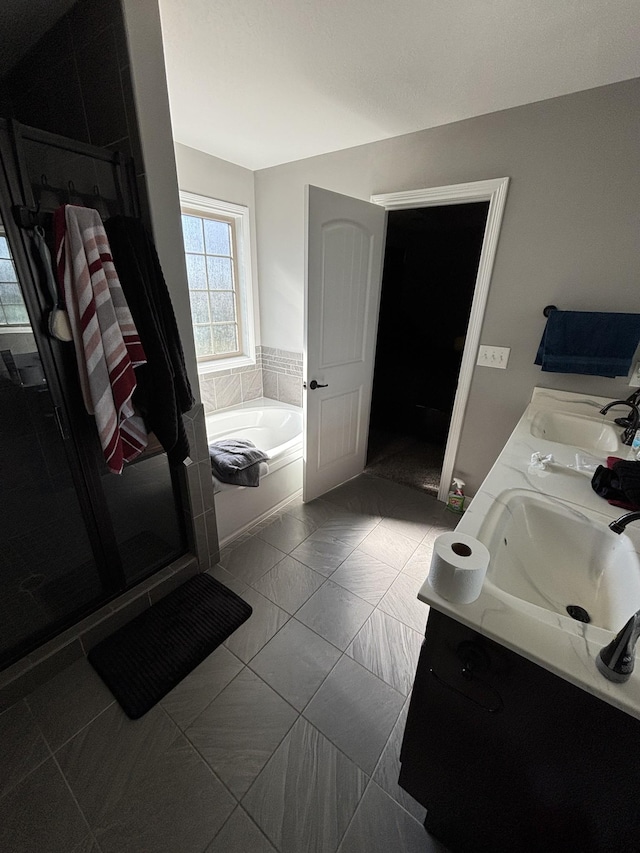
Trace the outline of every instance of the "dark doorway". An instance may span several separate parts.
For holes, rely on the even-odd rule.
[[[440,485],[440,476],[478,269],[489,205],[489,201],[389,211],[373,387],[367,466],[368,472],[415,487],[435,495]]]

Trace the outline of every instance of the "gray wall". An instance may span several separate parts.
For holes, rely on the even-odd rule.
[[[252,304],[255,330],[256,364],[230,370],[223,367],[218,371],[199,374],[200,394],[206,413],[263,396],[262,371],[260,361],[260,330],[259,295],[257,267],[254,179],[254,173],[250,170],[176,142],[174,148],[179,189],[215,199],[246,206],[249,211],[252,284]]]
[[[260,344],[260,330],[258,289],[258,273],[256,251],[255,195],[254,188],[254,172],[242,167],[176,142],[174,148],[179,190],[194,193],[214,199],[246,206],[249,212],[251,239],[251,249],[253,302],[256,347]]]
[[[262,345],[300,351],[303,347],[303,309],[304,185],[309,183],[368,200],[371,194],[445,185],[508,176],[511,180],[481,340],[484,344],[512,347],[508,370],[475,369],[456,470],[473,494],[486,475],[537,385],[614,397],[630,393],[624,380],[544,373],[532,364],[544,325],[542,309],[548,302],[568,310],[640,311],[638,272],[640,268],[640,170],[637,163],[640,122],[640,79],[628,81],[259,171],[255,175]],[[425,334],[438,318],[425,318]]]

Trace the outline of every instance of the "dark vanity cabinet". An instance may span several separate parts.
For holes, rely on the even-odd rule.
[[[432,608],[420,657],[402,747],[400,785],[429,811],[424,826],[453,853],[495,853],[567,851],[586,853],[629,853],[640,850],[640,722]]]

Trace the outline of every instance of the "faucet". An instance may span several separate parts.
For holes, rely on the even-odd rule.
[[[628,524],[634,521],[640,520],[640,511],[633,511],[624,515],[613,521],[608,525],[611,530],[620,535],[625,529]]]
[[[629,680],[634,668],[635,658],[635,648],[640,632],[640,611],[637,611],[628,621],[622,629],[608,645],[601,649],[596,659],[596,665],[599,672],[608,680],[618,683],[623,683]]]
[[[614,421],[625,428],[621,438],[622,443],[628,446],[632,444],[636,432],[640,425],[640,412],[638,408],[638,400],[639,394],[636,392],[625,400],[618,400],[610,402],[601,409],[600,413],[604,415],[614,406],[623,405],[629,406],[630,410],[629,416],[625,418],[619,418]]]
[[[622,629],[607,646],[600,651],[596,659],[596,665],[599,672],[607,679],[617,683],[623,683],[629,680],[634,668],[635,658],[635,647],[640,634],[640,610],[630,618]],[[621,534],[629,523],[640,520],[640,511],[632,511],[611,522],[608,526],[614,533]]]

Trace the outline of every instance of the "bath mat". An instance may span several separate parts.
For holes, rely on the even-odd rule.
[[[88,655],[89,661],[107,685],[130,719],[140,718],[186,676],[251,615],[253,608],[236,594],[208,574],[197,574],[160,601],[94,647]]]

